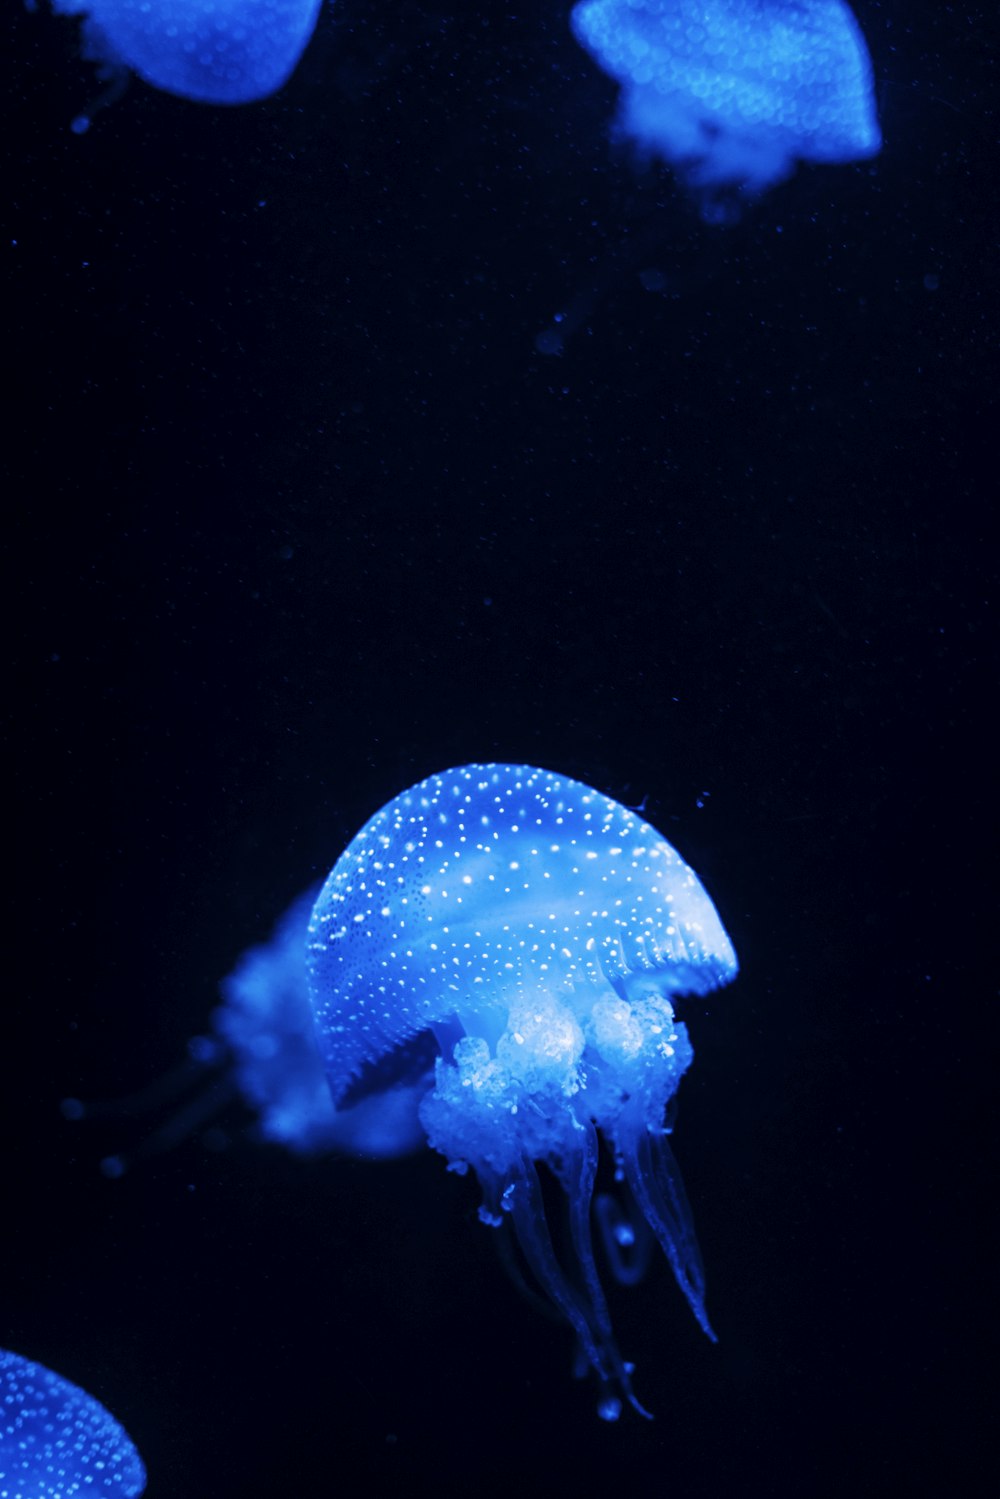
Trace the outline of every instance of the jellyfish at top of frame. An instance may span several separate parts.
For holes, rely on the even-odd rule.
[[[317,899],[310,924],[308,966],[319,1044],[337,1108],[390,1096],[401,1076],[412,1094],[422,1089],[419,1113],[428,1141],[460,1173],[472,1167],[483,1191],[482,1220],[499,1228],[511,1223],[530,1274],[573,1328],[582,1360],[598,1376],[601,1416],[616,1419],[624,1396],[641,1413],[612,1330],[595,1260],[590,1219],[602,1135],[614,1154],[620,1188],[638,1219],[653,1230],[698,1321],[710,1337],[700,1259],[685,1191],[667,1141],[667,1108],[693,1055],[686,1028],[673,1014],[677,996],[706,993],[736,977],[737,959],[717,913],[698,878],[666,840],[636,813],[576,780],[527,766],[496,764],[447,769],[398,796],[366,823],[337,862]],[[542,1162],[564,1191],[568,1214],[567,1252],[555,1252],[538,1167]],[[629,1225],[618,1215],[620,1244],[629,1243]]]
[[[841,163],[870,158],[879,152],[881,139],[873,98],[872,69],[864,39],[846,0],[614,0],[579,0],[570,20],[578,41],[621,86],[616,131],[647,153],[664,158],[691,188],[707,193],[728,187],[752,196],[790,176],[796,161]]]
[[[130,69],[154,87],[190,100],[217,105],[236,105],[260,100],[278,91],[290,77],[314,32],[321,0],[51,0],[55,12],[83,16],[84,55],[101,64],[108,75]],[[75,128],[86,128],[86,119]]]
[[[6,1499],[72,1499],[79,1495],[108,1496],[112,1499],[134,1499],[146,1490],[146,1473],[141,1459],[125,1430],[98,1400],[50,1369],[8,1350],[0,1349],[0,1494]]]

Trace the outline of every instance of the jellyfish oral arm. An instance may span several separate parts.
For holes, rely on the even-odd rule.
[[[484,1190],[484,1220],[499,1226],[508,1213],[531,1274],[575,1330],[581,1352],[601,1384],[600,1413],[608,1420],[618,1414],[622,1397],[645,1415],[632,1391],[630,1373],[617,1347],[592,1248],[591,1209],[598,1162],[598,1126],[620,1162],[634,1201],[656,1236],[702,1328],[714,1338],[704,1307],[704,1282],[690,1209],[666,1140],[663,1123],[666,1107],[693,1055],[685,1028],[675,1020],[669,1000],[650,992],[629,1002],[609,986],[568,996],[536,995],[514,1010],[494,1046],[483,1035],[467,1034],[437,1063],[435,1087],[420,1109],[429,1142],[454,1165],[472,1166]],[[561,1183],[568,1207],[572,1261],[564,1269],[556,1258],[535,1163],[544,1162]],[[474,1033],[476,1020],[466,1012],[462,1024]]]

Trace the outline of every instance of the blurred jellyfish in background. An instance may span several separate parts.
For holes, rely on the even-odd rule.
[[[572,12],[571,25],[579,42],[621,86],[616,131],[643,152],[664,159],[708,203],[711,192],[730,188],[751,196],[789,177],[796,162],[841,163],[870,158],[880,150],[881,138],[874,105],[871,62],[858,24],[844,0],[581,0]]]
[[[479,1216],[490,1226],[512,1228],[531,1277],[574,1329],[581,1361],[598,1376],[601,1416],[616,1419],[624,1397],[641,1412],[614,1338],[595,1260],[590,1222],[603,1138],[620,1200],[599,1192],[597,1216],[613,1270],[627,1284],[642,1274],[642,1255],[629,1253],[647,1225],[658,1240],[702,1328],[713,1337],[705,1308],[703,1274],[687,1199],[669,1144],[668,1106],[693,1055],[686,1027],[674,1017],[677,997],[708,992],[736,977],[737,959],[716,911],[698,878],[666,840],[636,813],[577,781],[523,765],[471,765],[437,774],[395,798],[368,822],[337,862],[316,901],[310,925],[308,965],[319,1043],[336,1106],[383,1108],[398,1095],[417,1106],[428,1141],[459,1173],[474,1169],[484,1194]],[[561,1257],[555,1249],[539,1162],[561,1190],[568,1228]]]
[[[83,48],[86,57],[101,64],[107,76],[130,70],[155,87],[184,98],[208,104],[237,105],[264,99],[281,88],[290,77],[313,34],[321,0],[51,0],[54,11],[83,17]],[[86,128],[86,116],[74,125],[78,131]]]
[[[101,1164],[104,1174],[115,1179],[138,1162],[169,1150],[207,1125],[205,1142],[223,1144],[227,1136],[216,1124],[236,1098],[255,1114],[252,1136],[302,1156],[329,1153],[380,1159],[407,1154],[426,1145],[426,1138],[418,1117],[419,1097],[400,1079],[376,1101],[368,1100],[336,1110],[318,1048],[309,997],[306,956],[309,919],[319,886],[299,896],[279,920],[269,941],[246,950],[220,986],[223,1003],[212,1012],[212,1034],[192,1037],[184,1062],[134,1094],[110,1101],[63,1100],[62,1112],[69,1121],[149,1117],[165,1111],[165,1118],[129,1150],[105,1157]]]
[[[5,1499],[71,1499],[75,1496],[111,1496],[115,1499],[130,1499],[143,1493],[147,1476],[141,1458],[122,1426],[95,1398],[44,1366],[0,1348],[0,1494]]]
[[[319,1051],[309,999],[306,953],[309,921],[317,892],[314,888],[299,898],[281,918],[269,943],[248,950],[222,985],[224,1003],[213,1015],[214,1030],[228,1043],[230,1065],[241,1096],[257,1114],[260,1137],[302,1154],[330,1151],[383,1159],[408,1153],[426,1144],[418,1113],[421,1094],[403,1068],[377,1099],[364,1098],[351,1108],[349,1099],[336,1111]],[[427,1068],[416,1067],[418,1081]]]

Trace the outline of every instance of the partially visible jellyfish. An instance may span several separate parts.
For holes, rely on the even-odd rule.
[[[627,1283],[643,1273],[642,1235],[655,1234],[698,1321],[710,1338],[702,1269],[689,1206],[668,1141],[668,1107],[693,1054],[686,1027],[674,1017],[679,995],[704,994],[734,979],[738,962],[715,908],[696,875],[658,832],[634,812],[577,781],[528,766],[498,764],[447,769],[393,799],[366,824],[339,859],[316,901],[309,929],[308,965],[319,1043],[336,1106],[379,1105],[403,1083],[408,1098],[420,1097],[419,1116],[429,1142],[458,1173],[474,1169],[484,1196],[479,1216],[495,1228],[511,1224],[532,1278],[574,1329],[581,1357],[600,1384],[599,1414],[615,1420],[625,1397],[641,1412],[612,1330],[592,1244],[591,1213],[603,1137],[613,1157],[621,1204],[599,1193],[597,1215],[614,1273]],[[556,1254],[539,1165],[562,1187],[568,1221],[564,1251]]]
[[[318,886],[299,896],[279,920],[269,941],[248,949],[220,985],[223,1002],[212,1013],[212,1034],[192,1037],[184,1062],[128,1097],[106,1101],[63,1100],[62,1113],[71,1121],[166,1115],[134,1148],[104,1157],[100,1168],[113,1179],[140,1161],[169,1150],[206,1125],[206,1140],[226,1140],[215,1124],[236,1097],[256,1115],[252,1135],[297,1155],[336,1153],[375,1160],[403,1155],[423,1147],[427,1141],[417,1113],[421,1095],[404,1075],[388,1081],[380,1098],[335,1110],[316,1039],[308,989],[306,950],[309,920]]]
[[[0,1348],[0,1495],[5,1499],[66,1499],[86,1495],[112,1496],[116,1499],[134,1499],[146,1490],[146,1473],[142,1460],[125,1430],[98,1400],[50,1369],[12,1352]]]
[[[130,69],[154,87],[188,99],[209,104],[236,105],[266,98],[284,85],[297,65],[313,33],[322,0],[51,0],[54,11],[83,17],[84,55],[100,63],[108,76]],[[73,128],[86,129],[85,116]]]
[[[385,1158],[406,1154],[426,1144],[418,1113],[423,1090],[419,1086],[436,1049],[432,1036],[427,1061],[419,1057],[384,1078],[378,1098],[363,1098],[352,1107],[349,1098],[336,1111],[318,1047],[309,996],[306,951],[310,917],[318,890],[313,889],[297,899],[280,920],[269,943],[248,950],[222,985],[224,1004],[213,1013],[213,1028],[228,1044],[228,1062],[241,1096],[257,1115],[260,1136],[300,1154],[336,1152],[362,1157]]]
[[[880,150],[881,138],[874,105],[871,64],[864,39],[846,0],[620,0],[580,0],[570,19],[577,40],[621,86],[616,130],[645,153],[664,158],[688,185],[704,194],[727,188],[753,195],[789,177],[797,161],[840,163],[871,158]]]

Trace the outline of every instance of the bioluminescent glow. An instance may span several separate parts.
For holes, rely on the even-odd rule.
[[[217,1144],[227,1138],[216,1123],[237,1096],[256,1114],[252,1136],[300,1155],[331,1153],[379,1159],[409,1154],[427,1144],[418,1113],[421,1092],[407,1089],[401,1077],[380,1095],[335,1110],[317,1042],[309,995],[306,956],[309,919],[318,890],[314,888],[300,896],[280,918],[269,941],[248,949],[220,985],[223,1002],[212,1013],[213,1036],[197,1035],[189,1041],[185,1061],[132,1094],[112,1100],[63,1099],[61,1112],[70,1121],[166,1116],[134,1146],[101,1160],[101,1170],[117,1179],[138,1162],[171,1149],[207,1124]]]
[[[269,943],[249,949],[222,985],[224,1003],[213,1013],[213,1028],[226,1041],[228,1062],[241,1096],[257,1114],[260,1136],[302,1155],[327,1151],[376,1158],[404,1155],[426,1144],[418,1113],[420,1097],[397,1076],[394,1086],[351,1107],[335,1108],[317,1044],[309,997],[306,957],[309,920],[317,890],[301,896],[281,918]]]
[[[667,160],[694,189],[737,188],[752,195],[781,181],[793,171],[796,161],[842,163],[874,157],[882,144],[873,99],[872,71],[865,41],[845,0],[581,0],[572,13],[572,27],[580,43],[621,86],[617,130],[643,151]]]
[[[624,1209],[614,1209],[601,1196],[600,1227],[624,1251],[636,1239],[628,1220],[630,1210],[654,1231],[697,1318],[710,1337],[702,1270],[687,1200],[669,1145],[665,1110],[693,1056],[686,1028],[674,1017],[675,998],[710,991],[736,977],[737,959],[715,908],[696,875],[658,832],[634,812],[575,780],[525,765],[472,765],[441,772],[395,798],[368,822],[337,862],[315,904],[309,928],[309,980],[320,1048],[336,1107],[380,1106],[400,1092],[409,1106],[415,1099],[428,1141],[459,1172],[473,1167],[483,1191],[482,1219],[499,1228],[511,1223],[531,1274],[575,1330],[580,1350],[601,1384],[600,1414],[614,1420],[625,1397],[641,1411],[630,1389],[630,1371],[617,1348],[595,1262],[590,1220],[602,1136],[612,1151]],[[567,1253],[558,1258],[546,1216],[537,1164],[544,1163],[564,1191],[568,1213]],[[624,1252],[612,1255],[612,1269],[625,1281],[637,1278],[636,1261]]]
[[[76,1496],[111,1496],[115,1499],[133,1499],[145,1490],[146,1476],[143,1462],[123,1427],[94,1397],[44,1366],[0,1348],[0,1494],[6,1499],[72,1499]]]
[[[55,11],[84,17],[84,52],[109,70],[130,69],[152,85],[172,94],[203,103],[237,105],[265,98],[281,88],[295,68],[314,31],[321,0],[52,0]]]

